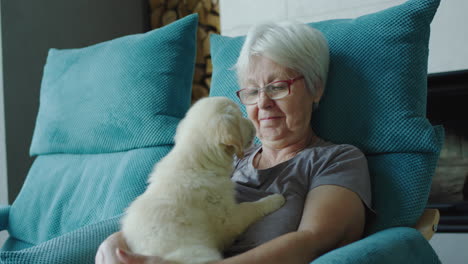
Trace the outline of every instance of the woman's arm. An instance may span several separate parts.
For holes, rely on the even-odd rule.
[[[307,196],[302,217],[298,231],[289,233],[281,236],[242,254],[217,262],[221,264],[278,263],[304,264],[310,262],[321,255],[331,250],[360,239],[363,233],[365,222],[365,208],[359,196],[346,188],[334,185],[322,185],[311,190]]]
[[[283,235],[244,253],[215,263],[224,264],[274,263],[303,264],[308,263],[323,254],[331,250],[345,245],[361,238],[364,229],[365,219],[365,208],[357,194],[343,187],[332,185],[323,185],[313,189],[309,192],[305,202],[303,214],[298,231]],[[101,246],[96,257],[96,263],[142,263],[167,264],[162,258],[140,256],[129,252],[122,256],[123,251],[115,254],[116,247],[126,248],[120,233],[116,233],[105,241]]]

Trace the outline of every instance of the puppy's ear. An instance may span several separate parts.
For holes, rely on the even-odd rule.
[[[243,141],[238,117],[232,114],[221,114],[215,127],[216,132],[220,144],[224,145],[227,152],[231,155],[236,154],[238,158],[242,158],[244,156],[243,145]]]

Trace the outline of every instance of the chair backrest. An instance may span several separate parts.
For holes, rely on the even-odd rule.
[[[134,198],[144,191],[148,176],[156,162],[168,153],[172,147],[176,126],[190,106],[192,77],[194,68],[196,31],[198,16],[191,15],[162,28],[142,34],[127,36],[81,49],[63,50],[50,50],[45,67],[41,90],[40,107],[30,152],[37,157],[17,198],[11,206],[8,230],[11,236],[2,250],[14,251],[32,247],[69,233],[119,216]],[[79,250],[80,245],[75,245],[75,250]]]
[[[428,44],[430,29],[430,24],[441,0],[410,0],[402,4],[376,13],[366,15],[355,19],[343,19],[318,22],[309,24],[323,32],[329,43],[330,49],[330,66],[326,89],[318,110],[313,115],[313,126],[316,133],[323,138],[332,142],[353,144],[361,149],[367,156],[373,184],[373,207],[378,212],[376,222],[370,225],[369,233],[393,226],[410,226],[414,225],[425,207],[429,193],[431,180],[443,140],[443,128],[433,127],[426,118],[427,73]],[[245,114],[245,110],[234,94],[239,89],[233,67],[236,62],[245,37],[230,37],[211,35],[211,52],[213,64],[212,86],[210,92],[210,96],[227,96],[238,102]]]

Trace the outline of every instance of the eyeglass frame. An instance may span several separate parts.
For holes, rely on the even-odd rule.
[[[273,99],[269,97],[271,100],[277,100],[282,99],[290,95],[291,91],[291,85],[296,81],[304,78],[303,74],[294,78],[292,78],[285,80],[280,80],[269,83],[263,87],[256,89],[257,90],[259,94],[256,96],[258,97],[261,91],[264,90],[265,90],[265,88],[275,83],[284,82],[286,82],[288,85],[288,94],[283,97],[275,99]],[[236,92],[237,97],[238,97],[242,104],[247,105],[253,105],[258,103],[258,98],[257,101],[255,103],[247,104],[245,104],[242,100],[240,96],[240,94],[243,90],[254,89],[252,88],[244,88],[237,91]]]

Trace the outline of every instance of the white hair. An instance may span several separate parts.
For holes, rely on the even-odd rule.
[[[314,97],[318,93],[317,88],[315,84],[319,81],[324,89],[327,77],[329,61],[329,50],[327,41],[321,32],[305,24],[287,21],[285,22],[266,24],[260,24],[252,27],[247,34],[246,39],[243,45],[237,62],[235,66],[239,82],[245,79],[250,71],[251,56],[263,56],[282,66],[297,72],[303,75],[307,87]]]

